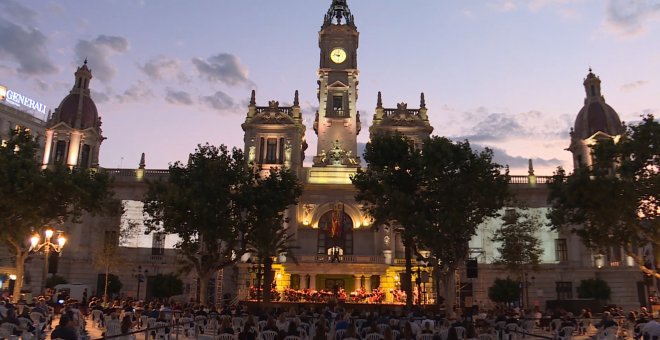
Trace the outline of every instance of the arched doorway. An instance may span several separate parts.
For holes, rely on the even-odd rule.
[[[351,217],[343,211],[331,210],[321,216],[318,223],[318,242],[317,253],[327,255],[329,250],[336,247],[342,250],[342,255],[353,255],[353,222]]]

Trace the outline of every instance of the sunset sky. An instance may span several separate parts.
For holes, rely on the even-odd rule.
[[[73,86],[75,68],[87,58],[94,77],[90,86],[103,122],[103,133],[108,138],[102,145],[100,160],[103,167],[137,167],[142,152],[146,152],[147,168],[166,168],[169,162],[185,160],[199,142],[243,147],[243,122],[251,89],[256,89],[258,106],[274,98],[284,105],[292,103],[294,91],[299,89],[309,145],[305,161],[310,162],[317,145],[312,125],[318,102],[316,98],[316,72],[319,64],[318,31],[331,0],[151,0],[106,0],[84,1],[4,0],[0,2],[0,83],[55,108]],[[497,161],[511,166],[513,174],[526,174],[527,158],[534,159],[537,174],[549,175],[558,164],[571,170],[568,133],[585,98],[582,82],[590,67],[601,77],[604,98],[626,122],[638,121],[641,114],[659,112],[660,100],[660,0],[348,0],[361,36],[358,57],[360,76],[358,107],[365,127],[370,125],[378,91],[382,91],[384,106],[393,108],[401,101],[418,108],[420,91],[425,93],[434,135],[470,140],[474,145],[495,148]],[[368,128],[357,137],[360,142],[368,141]]]

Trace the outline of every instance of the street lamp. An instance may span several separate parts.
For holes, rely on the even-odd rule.
[[[55,232],[51,228],[47,228],[44,232],[45,237],[42,244],[41,242],[39,233],[35,233],[31,238],[31,246],[30,250],[34,252],[38,252],[43,249],[44,255],[44,268],[42,276],[42,291],[46,292],[45,291],[46,287],[46,280],[48,272],[49,266],[49,258],[51,250],[57,253],[61,252],[67,240],[66,239],[61,231],[58,231],[57,239],[57,243],[52,243],[51,240]]]
[[[137,269],[138,270],[133,269],[133,277],[138,280],[137,281],[137,289],[136,300],[139,301],[140,293],[140,287],[141,285],[147,277],[148,273],[148,269],[144,269],[139,265]]]

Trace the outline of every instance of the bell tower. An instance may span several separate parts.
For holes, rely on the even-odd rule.
[[[314,166],[357,166],[359,162],[357,151],[357,136],[361,129],[359,113],[356,108],[358,79],[357,56],[359,33],[355,25],[353,16],[345,0],[333,0],[319,32],[320,64],[318,72],[318,92],[319,106],[314,123],[314,130],[318,136],[317,153],[314,159]]]

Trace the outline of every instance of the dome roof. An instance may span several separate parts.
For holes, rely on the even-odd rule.
[[[80,93],[71,93],[64,98],[57,110],[57,120],[55,123],[63,122],[74,128],[81,129],[85,129],[97,126],[98,116],[98,112],[94,101],[87,95]],[[80,113],[80,119],[79,124],[76,124],[78,113]]]
[[[587,139],[597,132],[602,132],[612,136],[619,135],[622,131],[622,125],[618,114],[612,107],[605,103],[600,101],[594,101],[592,102],[587,102],[583,108],[579,112],[576,119],[574,129],[576,136],[581,139]]]

